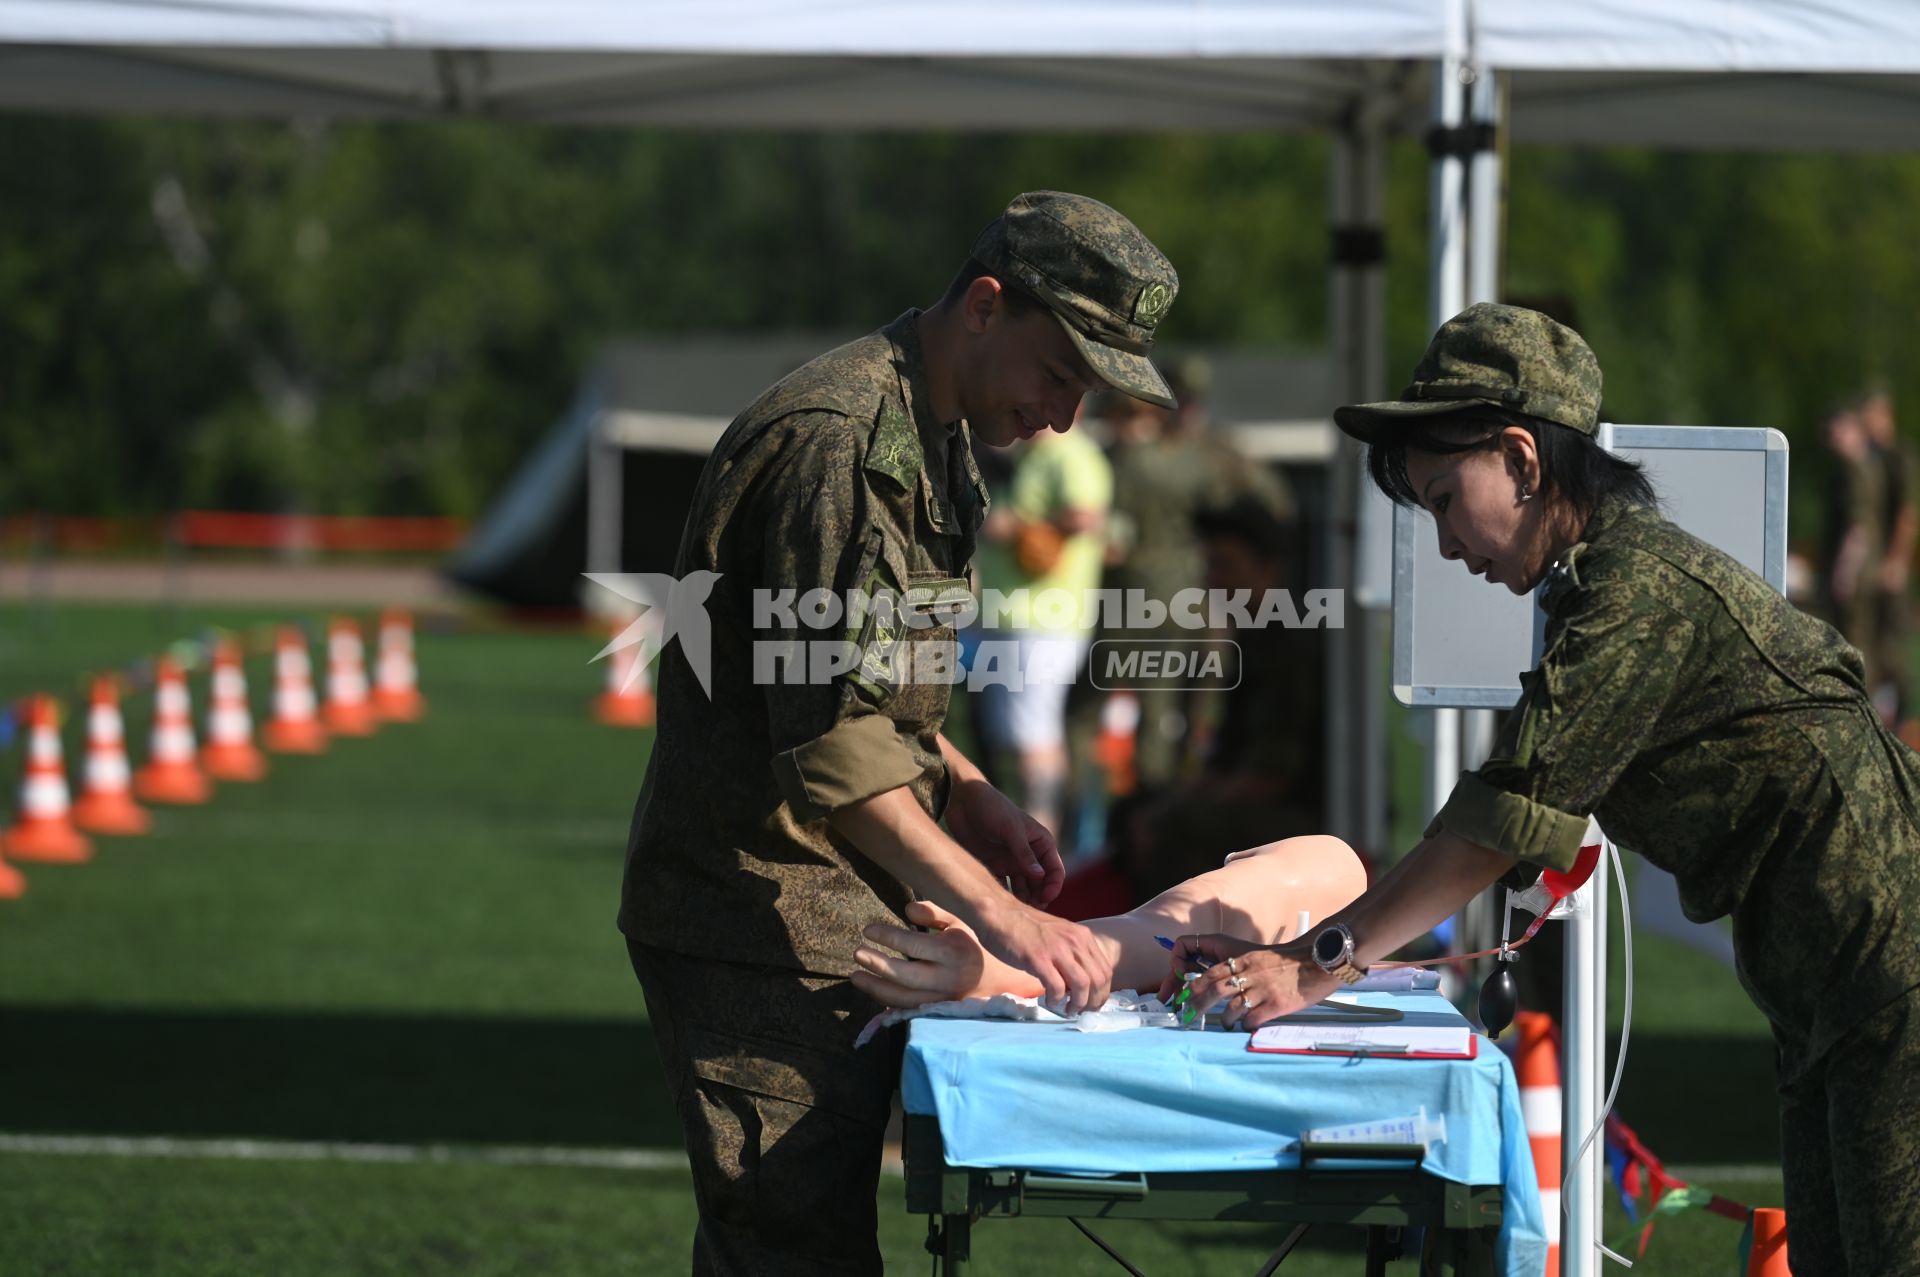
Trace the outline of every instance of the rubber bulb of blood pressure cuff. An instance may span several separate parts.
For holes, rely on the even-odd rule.
[[[1501,961],[1487,979],[1480,992],[1479,1011],[1481,1022],[1489,1037],[1496,1038],[1513,1022],[1517,1007],[1517,988],[1509,962]]]

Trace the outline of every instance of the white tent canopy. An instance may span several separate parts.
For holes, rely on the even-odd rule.
[[[1578,3],[1525,0],[1474,0],[1470,61],[1510,73],[1513,131],[1516,140],[1699,147],[1869,151],[1920,149],[1920,7],[1909,0],[1849,0],[1844,4],[1783,0],[1588,0]]]
[[[1415,132],[1426,124],[1427,66],[1441,57],[1510,72],[1512,130],[1519,140],[1858,150],[1920,148],[1920,6],[1901,0],[1496,0],[989,0],[965,6],[852,0],[827,7],[799,0],[551,0],[13,0],[0,11],[0,109],[416,117],[453,114],[543,122],[677,127],[1249,130],[1328,129],[1363,104],[1388,131]]]
[[[671,2],[467,0],[252,0],[187,4],[173,0],[15,0],[0,12],[1,105],[51,109],[412,116],[452,113],[548,122],[699,127],[1265,130],[1325,126],[1352,98],[1376,92],[1362,60],[1418,62],[1461,49],[1464,33],[1456,6],[1427,0],[1217,0],[1213,3],[986,0],[961,7],[851,0],[827,6],[796,0],[675,0]],[[1417,120],[1422,96],[1406,99]]]

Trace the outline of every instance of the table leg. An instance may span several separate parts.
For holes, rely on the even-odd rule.
[[[1430,1235],[1428,1250],[1432,1272],[1452,1273],[1457,1277],[1496,1277],[1496,1228],[1468,1229],[1435,1229]],[[1428,1270],[1423,1262],[1423,1272]]]
[[[1365,1277],[1385,1277],[1387,1260],[1396,1255],[1397,1250],[1392,1239],[1392,1229],[1376,1225],[1366,1228]]]
[[[944,1277],[964,1277],[970,1257],[970,1217],[966,1214],[944,1214],[930,1217],[927,1248],[939,1262],[939,1270]]]
[[[1258,1271],[1255,1277],[1270,1277],[1308,1232],[1308,1224],[1300,1224],[1294,1228]]]

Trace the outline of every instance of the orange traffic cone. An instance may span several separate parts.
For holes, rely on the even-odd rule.
[[[656,703],[647,666],[641,663],[642,644],[634,644],[616,650],[608,656],[605,688],[595,702],[594,713],[597,720],[606,725],[638,728],[653,727],[656,717]],[[617,636],[626,628],[617,618],[611,624],[611,632]]]
[[[209,743],[200,751],[200,764],[214,780],[254,782],[265,778],[269,764],[254,743],[252,720],[244,671],[238,646],[230,639],[221,638],[215,643],[207,727]]]
[[[83,793],[74,807],[74,821],[79,827],[95,834],[134,835],[149,833],[152,816],[132,799],[130,784],[130,769],[124,741],[124,725],[114,679],[101,675],[94,680],[88,723],[88,750],[85,764]]]
[[[171,658],[161,657],[156,663],[156,710],[152,730],[149,762],[134,777],[135,794],[146,801],[182,805],[195,805],[210,801],[212,784],[196,762],[195,740],[191,720],[191,702],[185,676]]]
[[[1786,1211],[1776,1208],[1755,1208],[1752,1213],[1752,1238],[1746,1268],[1746,1277],[1791,1277],[1788,1261]]]
[[[378,726],[369,697],[364,644],[358,624],[350,618],[336,617],[329,623],[327,692],[325,719],[328,729],[338,736],[365,736],[373,734]]]
[[[27,881],[24,875],[3,859],[0,859],[0,900],[17,899],[24,895],[27,889]]]
[[[266,727],[264,735],[267,748],[276,753],[315,754],[325,752],[329,744],[327,731],[318,716],[309,651],[305,637],[296,626],[281,626],[276,637],[274,712]]]
[[[378,717],[387,721],[415,722],[423,718],[426,706],[417,684],[417,667],[414,651],[414,633],[411,615],[403,610],[390,609],[382,615],[379,631],[379,648],[375,678],[374,707]]]
[[[1118,691],[1109,694],[1102,707],[1095,757],[1107,774],[1109,793],[1123,796],[1133,790],[1137,782],[1135,766],[1137,736],[1141,715],[1139,700],[1132,692]]]
[[[1548,1252],[1545,1274],[1552,1277],[1560,1272],[1559,1249],[1561,1221],[1561,1195],[1563,1167],[1561,1080],[1552,1017],[1541,1012],[1519,1011],[1514,1022],[1519,1034],[1514,1063],[1526,1128],[1530,1142],[1545,1221]]]
[[[63,765],[61,742],[52,697],[41,693],[32,699],[28,717],[29,736],[26,766],[20,792],[20,814],[14,826],[5,835],[5,849],[15,860],[54,863],[82,863],[92,858],[92,842],[76,829],[71,821],[70,793]]]

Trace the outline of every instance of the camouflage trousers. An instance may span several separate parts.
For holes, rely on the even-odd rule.
[[[1790,1268],[1796,1277],[1920,1277],[1920,990],[1914,990],[1876,1012],[1827,1051],[1821,1060],[1781,1089],[1783,1161]]]
[[[700,959],[628,942],[686,1141],[699,1213],[691,1267],[697,1277],[882,1273],[883,1266],[876,1238],[876,1199],[884,1133],[898,1076],[902,1037],[896,1029],[855,1052],[852,1040],[878,1008],[842,978],[811,976],[797,971]]]

